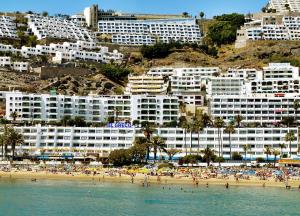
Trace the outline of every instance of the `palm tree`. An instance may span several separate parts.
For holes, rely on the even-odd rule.
[[[197,146],[197,155],[199,155],[200,151],[200,131],[203,131],[203,125],[201,121],[197,120],[196,119],[195,126],[195,130],[197,133],[197,143],[198,141]]]
[[[208,124],[212,122],[211,118],[207,113],[203,113],[201,117],[201,121],[203,125],[204,129],[205,128],[209,125]]]
[[[289,131],[285,136],[285,141],[288,142],[289,142],[289,149],[290,159],[292,157],[291,142],[295,140],[295,135],[293,131]]]
[[[273,149],[272,153],[274,156],[274,167],[275,167],[277,156],[280,155],[280,151],[276,150],[277,149]]]
[[[176,154],[177,154],[181,152],[180,150],[176,149],[171,149],[167,150],[164,148],[161,149],[164,151],[167,155],[168,153],[169,159],[171,162],[173,158]]]
[[[247,158],[247,152],[250,148],[248,144],[244,144],[246,145],[243,145],[243,148],[245,155],[244,161],[245,160],[246,162]]]
[[[294,108],[295,118],[296,122],[298,122],[297,116],[297,112],[300,107],[300,105],[299,100],[294,100],[293,107]]]
[[[146,137],[147,141],[147,143],[150,143],[151,135],[153,134],[154,130],[153,125],[148,122],[146,122],[145,121],[144,126],[142,129],[143,132],[145,137]],[[146,162],[148,161],[150,152],[150,147],[151,146],[147,145],[147,153]]]
[[[280,150],[280,158],[282,158],[283,154],[283,148],[286,148],[286,145],[284,143],[280,143],[282,144],[279,144]]]
[[[232,155],[231,140],[231,134],[233,134],[237,131],[235,131],[235,127],[233,123],[231,121],[226,127],[224,131],[224,132],[228,134],[229,141],[230,155],[230,159],[232,159]]]
[[[10,115],[10,117],[14,120],[12,121],[16,121],[16,120],[18,117],[18,113],[15,111],[13,111]]]
[[[154,161],[156,161],[157,156],[157,152],[159,148],[164,148],[165,142],[162,138],[158,136],[155,136],[151,138],[151,140],[150,144],[153,149],[154,155]]]
[[[0,141],[2,156],[2,161],[4,158],[4,148],[6,140],[6,134],[1,134],[0,137]]]
[[[199,14],[200,18],[203,19],[205,15],[205,14],[202,10]]]
[[[271,149],[267,144],[265,147],[264,153],[266,154],[267,158],[267,163],[269,160],[269,155],[271,155],[272,151],[271,153]]]
[[[243,117],[240,115],[236,115],[234,118],[234,120],[237,124],[238,129],[239,128],[241,124],[242,120],[243,122]]]
[[[212,159],[214,155],[214,151],[212,150],[208,147],[206,148],[205,149],[201,151],[204,155],[203,154],[203,158],[205,158],[207,165],[208,166],[209,166]]]
[[[220,158],[221,154],[221,133],[220,129],[224,126],[224,122],[223,118],[219,117],[216,117],[214,122],[214,126],[218,128],[218,137],[219,151],[218,155]]]
[[[15,150],[16,146],[20,145],[24,143],[24,139],[22,134],[18,133],[14,128],[9,128],[7,134],[7,138],[6,138],[7,140],[6,141],[8,146],[10,146],[12,154],[12,161],[14,160],[15,152]]]
[[[185,139],[184,137],[185,145],[184,143],[185,152],[186,157],[187,155],[187,141],[186,143],[187,137],[187,131],[189,127],[189,126],[187,122],[183,122],[182,125],[183,130],[184,128],[184,135]]]

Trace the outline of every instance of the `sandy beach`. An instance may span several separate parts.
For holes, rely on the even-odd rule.
[[[93,175],[79,174],[70,174],[58,173],[58,174],[47,172],[24,172],[21,171],[17,172],[0,172],[0,179],[9,179],[28,180],[32,181],[45,180],[55,180],[78,181],[105,182],[108,183],[131,183],[132,179],[129,175],[113,176],[109,176],[102,174]],[[275,181],[275,179],[261,180],[257,177],[253,176],[248,180],[243,179],[235,180],[233,176],[228,177],[230,178],[224,179],[213,178],[205,179],[198,179],[198,185],[223,185],[228,184],[232,186],[245,186],[268,187],[286,187],[284,182]],[[148,176],[148,181],[150,184],[173,185],[196,185],[196,184],[191,177],[177,177],[161,176],[159,182],[156,176]],[[145,176],[141,174],[134,177],[133,183],[141,185],[144,182]],[[300,183],[300,179],[289,179],[289,185],[293,188],[299,188]]]

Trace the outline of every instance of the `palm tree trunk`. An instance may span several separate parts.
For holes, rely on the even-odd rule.
[[[291,140],[289,144],[290,152],[290,158],[292,158],[292,154],[291,145]]]
[[[220,158],[221,150],[220,137],[220,130],[218,127],[218,137],[219,151],[218,155]]]
[[[4,160],[4,143],[3,142],[1,147],[2,149],[2,160]]]
[[[200,149],[200,139],[199,141],[200,137],[200,132],[198,129],[198,142],[197,151],[197,155],[199,155]]]
[[[230,132],[228,133],[229,137],[229,141],[230,155],[230,161],[232,159],[232,155],[231,142],[231,136]]]
[[[190,143],[190,156],[192,153],[192,130],[190,133],[190,140],[191,138]]]
[[[187,150],[186,137],[187,133],[185,128],[184,130],[186,131],[184,131],[185,135],[185,154],[187,157]]]

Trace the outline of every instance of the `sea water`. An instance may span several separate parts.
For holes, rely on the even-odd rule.
[[[279,216],[296,216],[300,215],[300,192],[298,188],[287,190],[282,188],[244,187],[230,187],[227,189],[221,186],[200,186],[197,188],[192,186],[164,185],[165,186],[153,185],[149,187],[143,187],[139,184],[110,183],[69,181],[60,181],[38,180],[36,183],[29,180],[0,180],[0,215],[11,216],[53,216],[51,215],[60,216],[90,216],[88,215],[112,216],[116,215],[121,216],[146,216],[150,215],[157,216],[183,216],[187,215],[208,216]]]

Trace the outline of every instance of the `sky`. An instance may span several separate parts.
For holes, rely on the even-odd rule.
[[[101,9],[112,9],[120,12],[137,13],[147,13],[170,14],[181,14],[183,11],[193,15],[198,15],[200,11],[205,12],[206,17],[209,18],[215,15],[219,15],[225,13],[239,12],[245,14],[251,12],[251,13],[260,11],[262,7],[267,4],[268,0],[1,0],[1,5],[0,10],[5,12],[18,11],[25,12],[30,10],[36,12],[48,11],[50,15],[59,14],[57,13],[70,15],[82,12],[84,8],[97,3]]]

